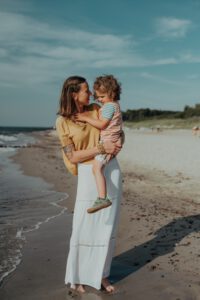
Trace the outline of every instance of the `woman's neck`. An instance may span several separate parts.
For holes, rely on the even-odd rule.
[[[76,106],[78,113],[82,113],[84,110],[84,105],[80,104],[76,102]]]
[[[80,113],[82,113],[84,110],[84,106],[79,106],[78,111]]]

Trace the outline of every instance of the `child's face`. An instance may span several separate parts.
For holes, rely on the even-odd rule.
[[[114,101],[109,97],[108,93],[96,90],[95,91],[95,96],[98,101],[104,104],[105,103]]]

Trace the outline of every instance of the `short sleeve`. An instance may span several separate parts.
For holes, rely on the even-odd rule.
[[[73,143],[73,141],[70,135],[67,123],[67,121],[61,116],[57,118],[56,123],[56,129],[59,139],[61,143],[62,148]],[[70,173],[74,174],[72,175],[77,175],[78,171],[77,170],[77,164],[71,163],[67,157],[62,149],[62,153],[65,166],[66,166]]]
[[[69,129],[68,128],[67,121],[62,117],[58,117],[56,121],[56,130],[61,143],[62,147],[72,144],[73,144],[73,142],[71,138],[70,137]]]
[[[104,104],[102,108],[102,114],[101,112],[102,118],[106,119],[111,120],[115,112],[115,105],[113,103],[109,102],[109,103]]]

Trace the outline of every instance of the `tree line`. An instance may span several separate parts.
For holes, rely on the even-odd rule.
[[[185,106],[183,111],[158,110],[156,109],[143,108],[135,110],[128,109],[126,112],[122,112],[122,115],[123,121],[140,121],[148,119],[158,119],[171,118],[169,119],[176,118],[180,118],[184,119],[193,117],[198,116],[200,117],[200,104],[195,104],[195,106],[191,107],[187,105]]]

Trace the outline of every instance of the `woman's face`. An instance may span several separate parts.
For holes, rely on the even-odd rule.
[[[79,104],[84,106],[89,104],[89,99],[92,94],[90,90],[89,89],[88,83],[86,82],[80,84],[80,88],[79,92],[76,93],[76,99]]]

